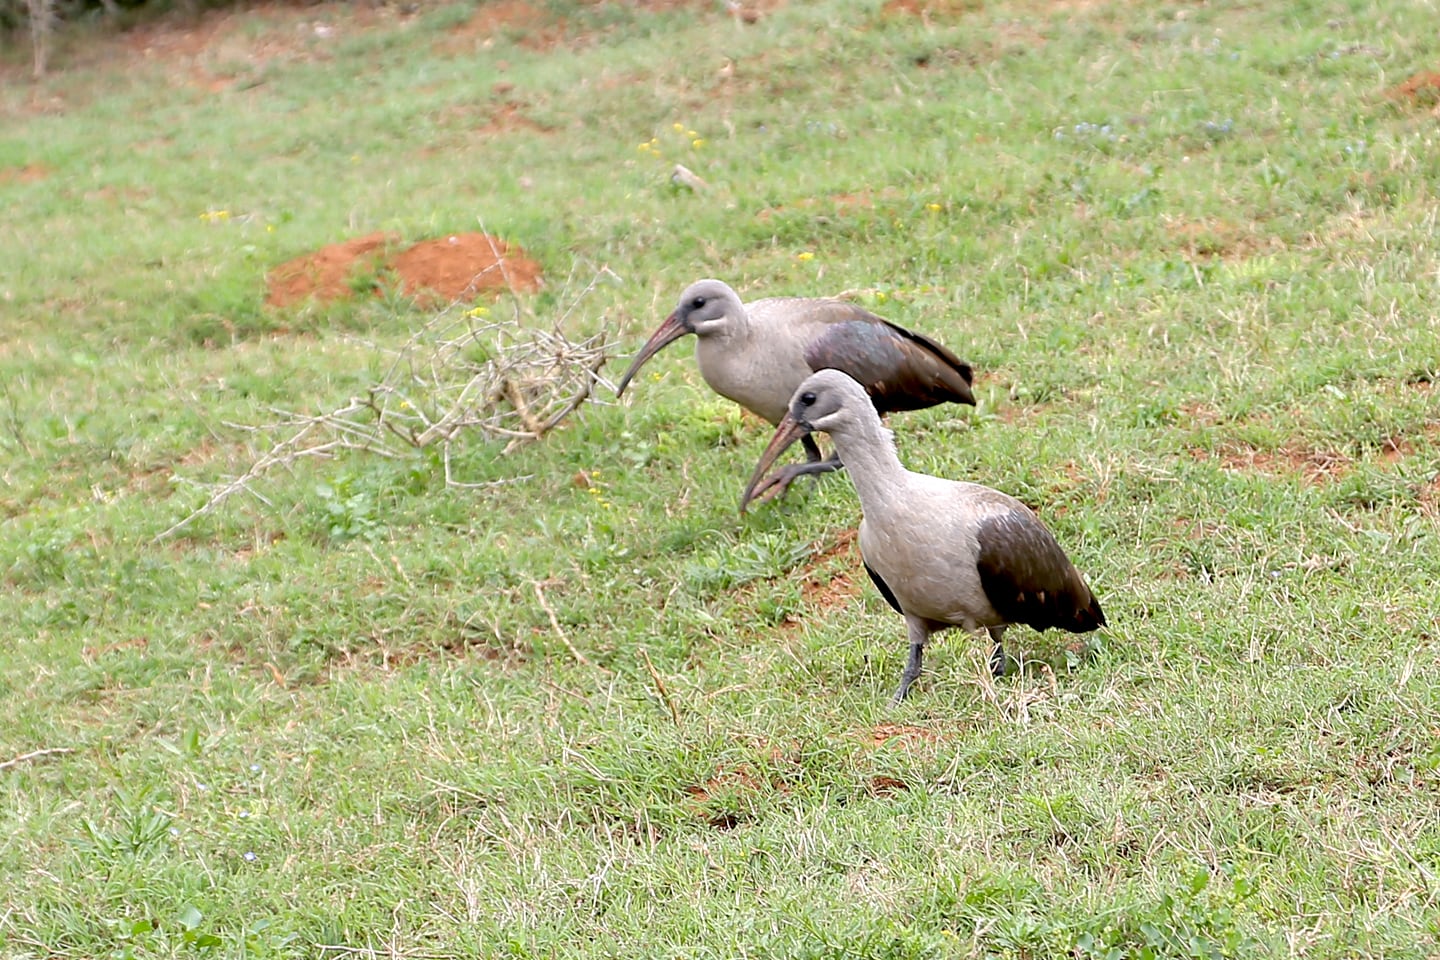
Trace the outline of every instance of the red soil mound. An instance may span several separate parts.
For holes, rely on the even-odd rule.
[[[1429,105],[1440,101],[1440,71],[1430,71],[1415,74],[1389,91],[1389,95],[1395,99],[1406,99]]]
[[[385,246],[393,242],[394,236],[382,233],[375,233],[341,243],[329,245],[309,254],[293,259],[271,270],[267,278],[268,293],[266,304],[278,307],[289,306],[309,298],[327,302],[341,298],[350,292],[349,280],[364,265],[378,262]]]
[[[446,302],[473,296],[487,290],[535,291],[540,287],[541,268],[521,250],[486,234],[474,233],[455,235],[418,243],[390,259],[387,264],[399,276],[406,292],[414,296],[434,295]]]
[[[486,234],[459,234],[418,243],[394,253],[394,235],[375,233],[325,247],[275,267],[267,276],[267,305],[284,308],[312,298],[323,303],[341,299],[354,291],[354,280],[368,271],[392,273],[407,294],[424,299],[446,302],[475,296],[486,291],[534,291],[541,285],[541,268],[518,247]]]
[[[12,182],[27,183],[36,182],[47,178],[51,172],[49,168],[39,164],[31,164],[19,167],[0,168],[0,184]]]

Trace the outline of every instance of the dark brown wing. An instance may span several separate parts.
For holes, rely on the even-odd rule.
[[[920,409],[948,401],[974,405],[972,369],[942,345],[855,306],[834,300],[815,310],[826,325],[807,346],[804,357],[811,370],[838,369],[865,385],[879,413]]]
[[[977,566],[982,587],[990,603],[1007,623],[1027,624],[1038,630],[1054,627],[1077,633],[1093,630],[1106,623],[1100,604],[1048,529],[1025,508],[1018,507],[1013,511],[982,521],[977,534],[978,550]]]

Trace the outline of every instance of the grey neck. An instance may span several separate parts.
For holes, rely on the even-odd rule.
[[[831,439],[855,487],[863,508],[868,513],[892,500],[907,471],[898,458],[891,431],[882,424],[877,414],[870,410],[831,432]]]

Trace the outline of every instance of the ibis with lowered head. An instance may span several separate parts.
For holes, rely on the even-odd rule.
[[[894,701],[902,700],[921,671],[925,645],[932,634],[955,626],[973,634],[985,630],[994,645],[990,666],[998,676],[1005,670],[1003,635],[1008,625],[1025,624],[1039,630],[1057,628],[1076,633],[1090,632],[1107,623],[1098,600],[1046,526],[1023,503],[991,487],[908,471],[899,460],[890,431],[885,428],[861,385],[839,370],[822,370],[801,382],[756,468],[745,494],[746,502],[755,494],[772,462],[795,440],[816,431],[828,433],[854,484],[863,512],[858,538],[865,569],[887,602],[905,618],[911,650]]]

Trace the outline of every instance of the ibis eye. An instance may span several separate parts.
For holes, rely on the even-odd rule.
[[[799,399],[801,404],[805,406],[809,406],[814,404],[816,400],[816,395],[812,392],[807,391],[801,395]]]
[[[699,309],[704,307],[706,303],[705,297],[701,296],[697,296],[692,301],[690,306],[694,309]]]

